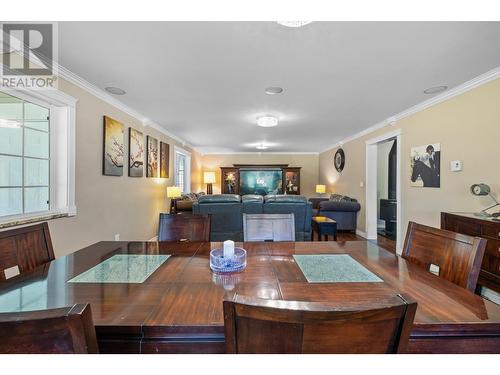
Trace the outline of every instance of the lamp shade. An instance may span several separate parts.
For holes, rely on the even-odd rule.
[[[215,172],[204,172],[204,176],[203,180],[205,184],[213,183],[217,182],[215,181],[216,179]]]
[[[181,188],[176,186],[171,186],[167,187],[167,198],[177,198],[181,197],[182,193]]]
[[[322,194],[326,193],[326,185],[316,185],[316,193]]]

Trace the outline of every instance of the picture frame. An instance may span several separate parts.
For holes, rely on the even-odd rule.
[[[169,163],[170,149],[169,144],[164,142],[160,142],[160,178],[169,178]]]
[[[133,128],[129,128],[129,133],[128,142],[129,148],[128,177],[143,177],[144,173],[144,161],[145,155],[144,138],[143,133]]]
[[[146,177],[151,178],[158,178],[159,174],[158,161],[158,140],[148,135],[147,138],[147,142],[146,165],[147,163]]]
[[[124,125],[121,123],[107,116],[103,116],[103,146],[102,169],[102,174],[106,176],[123,176],[123,168],[125,152],[124,137]]]

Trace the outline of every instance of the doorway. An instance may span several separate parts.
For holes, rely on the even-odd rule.
[[[367,239],[376,240],[381,246],[400,253],[402,247],[401,240],[401,185],[401,132],[398,130],[370,140],[366,141],[366,219]]]

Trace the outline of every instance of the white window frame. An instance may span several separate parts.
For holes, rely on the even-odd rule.
[[[13,226],[42,221],[65,216],[75,216],[77,212],[75,200],[75,153],[76,143],[75,136],[76,114],[76,99],[59,90],[25,91],[8,89],[10,90],[0,90],[6,94],[48,108],[50,112],[50,174],[49,178],[50,182],[49,200],[50,204],[48,211],[15,215],[0,217],[0,229]]]
[[[177,154],[181,154],[181,155],[185,156],[185,184],[184,182],[185,187],[185,191],[183,191],[183,195],[191,192],[191,153],[183,148],[174,145],[174,178],[175,186],[179,186],[178,181]]]

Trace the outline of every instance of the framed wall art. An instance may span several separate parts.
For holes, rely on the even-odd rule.
[[[125,150],[124,141],[124,128],[123,124],[109,117],[104,116],[103,123],[103,153],[102,174],[108,176],[123,176],[123,167]]]
[[[159,174],[158,173],[158,140],[150,136],[147,136],[147,166],[146,177],[157,178]]]

